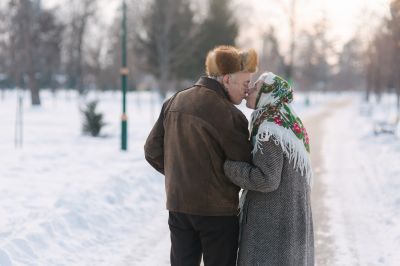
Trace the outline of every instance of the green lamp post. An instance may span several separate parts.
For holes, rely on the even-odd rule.
[[[126,34],[127,30],[126,19],[127,21],[126,14],[126,9],[127,9],[125,0],[123,0],[122,9],[123,14],[122,23],[121,41],[122,55],[122,66],[120,72],[121,76],[122,94],[122,105],[121,128],[121,150],[126,151],[127,149],[127,122],[128,118],[126,112],[126,102],[127,84],[127,80],[129,72],[127,65],[127,61],[126,46],[127,38]]]

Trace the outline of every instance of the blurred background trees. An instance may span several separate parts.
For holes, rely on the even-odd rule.
[[[144,15],[143,20],[143,29],[138,34],[137,51],[143,55],[142,60],[142,70],[152,74],[159,80],[159,91],[164,97],[167,91],[174,87],[174,81],[180,78],[186,78],[190,70],[194,48],[193,43],[197,25],[193,22],[194,12],[190,7],[190,3],[185,0],[154,0],[149,6]]]
[[[39,89],[43,86],[54,88],[55,84],[54,78],[61,66],[61,51],[62,33],[64,28],[63,24],[58,21],[55,14],[52,10],[44,10],[40,8],[40,1],[19,0],[19,1],[14,0],[9,2],[3,11],[4,16],[3,25],[3,32],[1,56],[4,60],[2,72],[6,81],[5,85],[29,89],[31,93],[31,100],[33,105],[40,105]]]
[[[382,19],[380,25],[371,36],[370,40],[364,53],[364,72],[366,83],[366,95],[368,100],[371,93],[375,94],[379,100],[383,93],[388,92],[396,93],[397,97],[397,105],[399,115],[400,113],[400,0],[392,0],[389,7],[390,13]]]
[[[297,89],[305,91],[314,90],[322,91],[335,90],[363,90],[367,98],[372,94],[379,96],[386,92],[397,93],[399,111],[400,108],[400,0],[391,0],[386,13],[374,19],[380,23],[368,25],[370,17],[361,23],[355,34],[339,47],[335,36],[331,34],[331,27],[335,22],[331,21],[324,10],[305,26],[298,14],[299,7],[308,3],[302,0],[272,1],[275,11],[280,10],[283,23],[279,25],[273,24],[266,14],[258,24],[262,24],[261,30],[252,26],[245,25],[244,21],[253,19],[252,14],[258,8],[245,1],[235,0],[128,0],[128,45],[129,89],[155,89],[164,98],[168,92],[184,88],[204,74],[204,59],[209,50],[219,44],[238,45],[256,48],[260,56],[260,71],[272,71],[293,81]],[[114,18],[106,23],[101,11],[107,3],[103,0],[70,0],[66,6],[62,0],[49,9],[39,0],[5,0],[0,5],[0,88],[30,90],[32,105],[40,105],[40,89],[49,89],[56,93],[60,88],[76,91],[83,95],[92,90],[120,90],[119,72],[121,59],[120,27],[121,23],[121,10],[116,8]],[[246,32],[252,32],[257,43],[238,41]],[[248,13],[243,11],[247,4]]]

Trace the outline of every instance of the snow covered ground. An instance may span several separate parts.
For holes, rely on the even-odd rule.
[[[7,92],[4,100],[0,100],[0,265],[141,265],[158,266],[169,265],[169,236],[165,206],[164,178],[145,162],[143,154],[143,144],[158,114],[160,101],[154,95],[147,93],[131,93],[128,98],[129,136],[129,152],[119,151],[120,109],[120,95],[110,93],[89,96],[100,100],[99,108],[105,115],[106,126],[100,139],[80,135],[81,121],[78,97],[72,93],[62,92],[54,99],[50,93],[42,92],[43,106],[39,108],[31,107],[26,93],[24,105],[24,149],[14,149],[14,129],[16,106],[16,96],[14,92]],[[329,187],[329,193],[324,201],[329,211],[331,225],[327,234],[334,235],[336,265],[395,265],[399,258],[395,251],[400,250],[400,169],[397,165],[400,158],[400,142],[391,135],[373,136],[371,129],[371,119],[360,112],[361,104],[357,99],[348,107],[335,111],[333,116],[326,120],[327,133],[324,139],[324,150],[327,173],[324,177],[324,184]],[[332,95],[311,95],[311,106],[304,106],[305,96],[300,94],[295,97],[295,109],[303,118],[322,111],[326,103],[339,97]],[[361,98],[357,95],[342,95],[341,98]],[[240,107],[249,116],[250,111]],[[385,112],[376,107],[376,113]]]
[[[163,178],[150,168],[143,159],[143,142],[154,119],[149,113],[151,99],[146,94],[139,98],[134,95],[128,99],[130,107],[129,114],[129,152],[119,152],[119,136],[120,96],[111,94],[100,95],[101,101],[99,108],[104,112],[107,125],[103,133],[108,137],[92,138],[81,135],[81,119],[76,96],[60,94],[55,101],[49,94],[43,93],[43,107],[39,108],[30,107],[26,96],[24,110],[24,149],[14,149],[14,128],[16,101],[14,93],[9,93],[0,104],[0,166],[0,265],[136,265],[135,258],[128,264],[123,261],[126,256],[136,254],[138,258],[148,249],[153,248],[158,239],[146,230],[159,230],[158,223],[153,229],[149,223],[157,216],[165,218],[164,203],[164,185]],[[138,99],[148,104],[138,105]]]
[[[334,249],[334,265],[400,265],[400,140],[391,134],[381,134],[377,136],[374,133],[374,126],[377,121],[392,121],[396,113],[394,107],[394,97],[385,97],[380,105],[374,102],[369,104],[363,103],[359,97],[353,96],[353,101],[343,108],[334,112],[332,116],[326,119],[323,152],[325,156],[325,174],[321,177],[323,182],[326,186],[327,196],[323,201],[328,211],[330,231],[326,232],[332,236]]]

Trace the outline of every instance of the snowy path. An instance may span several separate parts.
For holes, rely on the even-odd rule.
[[[316,265],[322,266],[327,265],[332,265],[333,249],[332,245],[333,237],[327,233],[329,229],[328,210],[324,204],[323,198],[325,198],[327,189],[322,181],[322,177],[325,171],[322,158],[323,158],[323,150],[322,150],[324,139],[325,130],[324,129],[324,121],[332,115],[332,111],[343,106],[345,104],[349,103],[341,101],[329,104],[323,111],[315,115],[307,117],[304,122],[309,132],[312,146],[311,147],[311,156],[314,175],[312,195],[312,205],[314,225],[315,241],[315,257]]]
[[[398,165],[400,158],[400,143],[392,136],[373,137],[371,119],[360,115],[360,103],[357,99],[346,104],[333,106],[324,121],[317,117],[312,125],[318,129],[312,133],[318,148],[312,159],[323,168],[316,167],[317,173],[313,198],[314,219],[316,227],[316,257],[317,265],[385,265],[392,266],[399,265],[400,257],[398,250],[400,250],[400,219],[399,212],[400,198],[398,193],[400,186],[400,169]],[[323,127],[319,125],[322,121]],[[319,135],[323,136],[322,141]]]

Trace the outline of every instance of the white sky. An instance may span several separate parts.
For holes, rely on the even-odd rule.
[[[351,38],[355,32],[360,30],[360,25],[365,36],[367,31],[374,27],[374,21],[388,12],[388,4],[390,0],[297,0],[299,28],[304,29],[310,28],[324,13],[328,21],[329,29],[328,35],[331,39],[335,40],[337,49],[340,49],[344,42]],[[288,24],[287,11],[285,11],[289,6],[291,0],[233,0],[233,7],[242,25],[242,30],[238,41],[240,46],[249,46],[260,47],[260,33],[265,30],[271,25],[275,26],[280,41],[285,46],[287,42],[288,30]],[[107,25],[111,22],[119,10],[122,0],[100,0],[101,4],[101,18]],[[68,0],[42,0],[43,5],[48,7],[58,5],[61,7],[69,2]],[[206,0],[198,0],[203,6]],[[134,0],[129,0],[126,2],[131,2]],[[148,0],[140,0],[144,2]]]
[[[336,42],[336,47],[341,47],[345,41],[349,40],[361,26],[363,31],[372,30],[378,19],[388,12],[388,4],[389,0],[297,0],[298,30],[308,29],[321,18],[325,15],[329,26],[328,36]],[[265,31],[271,24],[275,27],[279,40],[284,43],[288,40],[288,31],[289,19],[286,17],[291,0],[235,0],[239,4],[238,8],[242,9],[248,17],[244,18],[242,24],[249,24],[248,29],[242,32],[241,41],[242,44],[261,45],[257,40],[258,36],[257,32]],[[368,33],[363,32],[364,35]]]

